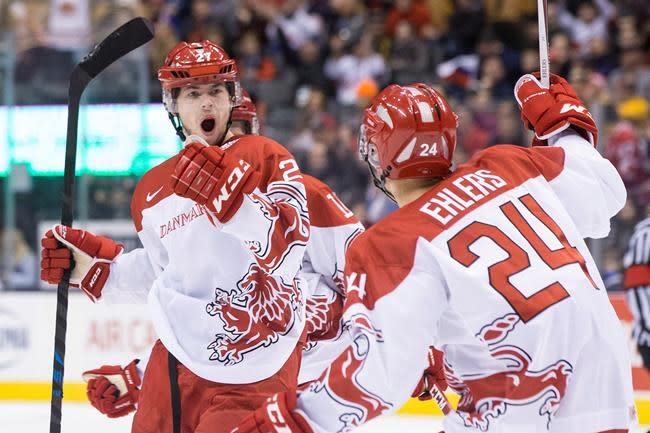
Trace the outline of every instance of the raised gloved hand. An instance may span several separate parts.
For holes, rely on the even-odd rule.
[[[312,433],[312,430],[303,418],[292,410],[296,408],[296,392],[294,390],[287,393],[280,393],[269,397],[263,405],[240,423],[231,433],[275,433],[279,432],[288,433]]]
[[[87,396],[93,407],[110,418],[122,417],[135,410],[136,408],[141,382],[136,366],[139,361],[136,359],[123,368],[119,366],[103,366],[97,369],[86,371],[82,374],[82,378],[87,384]]]
[[[56,225],[44,235],[41,241],[41,280],[53,284],[58,284],[62,279],[64,270],[72,268],[70,279],[70,286],[81,288],[95,303],[101,296],[102,290],[109,276],[111,263],[123,252],[123,246],[108,238],[95,235],[87,231],[60,225]]]
[[[420,400],[430,400],[432,397],[432,392],[435,385],[439,391],[444,392],[447,387],[444,371],[444,365],[443,361],[444,353],[430,346],[428,355],[429,365],[424,371],[422,377],[412,394],[412,397],[416,397]]]
[[[589,111],[568,82],[564,78],[551,73],[549,89],[543,88],[538,79],[539,74],[525,74],[515,84],[515,96],[519,105],[524,125],[535,132],[536,138],[532,145],[542,145],[544,141],[570,127],[574,129],[595,146],[597,142],[598,130],[596,124]]]
[[[238,209],[242,201],[242,194],[253,192],[259,181],[259,175],[247,162],[229,155],[218,146],[210,146],[200,137],[193,135],[187,138],[185,146],[180,153],[172,176],[171,185],[175,194],[192,200],[207,207],[208,211],[222,223],[227,222]]]

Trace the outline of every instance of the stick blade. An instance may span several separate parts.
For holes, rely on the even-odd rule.
[[[92,49],[92,51],[80,62],[79,67],[92,79],[111,64],[118,59],[149,41],[153,38],[154,32],[152,24],[146,19],[141,17],[137,17],[129,21],[117,29]]]

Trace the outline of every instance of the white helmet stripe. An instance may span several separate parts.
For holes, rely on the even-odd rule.
[[[431,107],[427,102],[423,102],[421,101],[416,103],[420,114],[421,119],[423,123],[432,123],[433,121],[433,114],[431,108]]]
[[[404,87],[405,91],[406,90],[414,96],[422,96],[423,94],[420,90],[414,87],[407,86],[409,87]]]
[[[402,162],[408,159],[409,159],[413,152],[416,142],[416,138],[414,137],[399,155],[396,159],[395,161],[398,163]]]
[[[377,108],[376,114],[392,129],[394,127],[392,118],[390,116],[385,106],[381,105],[380,104]]]

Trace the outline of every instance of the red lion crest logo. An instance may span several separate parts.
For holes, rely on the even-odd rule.
[[[332,400],[349,409],[339,417],[342,425],[337,433],[345,433],[364,423],[369,418],[373,418],[390,409],[392,405],[364,388],[356,378],[363,368],[369,349],[370,341],[368,335],[361,333],[354,340],[354,344],[350,346],[336,358],[317,380],[310,383],[307,388],[314,393],[325,392]],[[335,380],[341,377],[345,380]]]
[[[251,194],[252,200],[259,205],[264,215],[271,223],[266,240],[263,245],[260,241],[248,242],[248,246],[255,256],[255,263],[251,264],[247,272],[237,284],[236,289],[230,292],[219,288],[215,288],[215,300],[206,305],[206,311],[209,315],[219,317],[223,323],[226,333],[217,334],[214,339],[206,348],[211,351],[210,360],[216,360],[226,365],[233,365],[242,361],[245,354],[261,347],[267,347],[289,332],[296,321],[296,313],[303,305],[302,293],[296,279],[288,283],[281,277],[272,273],[282,267],[293,248],[297,246],[305,246],[309,238],[309,220],[305,195],[294,187],[281,182],[276,182],[269,185],[267,196],[273,198],[272,202],[257,194]]]
[[[243,355],[260,347],[266,347],[278,340],[281,335],[285,335],[292,329],[295,319],[295,312],[302,304],[302,296],[295,280],[290,284],[286,284],[281,278],[273,276],[264,271],[256,264],[252,264],[247,274],[237,285],[236,293],[227,293],[219,288],[215,289],[215,301],[207,304],[206,311],[209,315],[218,317],[224,322],[224,329],[227,333],[217,334],[207,348],[212,351],[209,358],[227,365],[237,364],[243,360]]]
[[[539,371],[530,371],[531,357],[521,348],[510,345],[495,346],[504,340],[509,332],[521,321],[517,314],[509,314],[496,320],[482,329],[478,336],[487,343],[492,357],[507,362],[507,370],[486,376],[460,380],[449,370],[447,375],[449,386],[461,395],[457,413],[462,417],[466,426],[476,428],[482,431],[488,431],[490,421],[506,413],[508,406],[539,405],[539,416],[546,416],[549,422],[556,411],[565,393],[568,380],[572,372],[572,367],[566,360],[560,360]]]

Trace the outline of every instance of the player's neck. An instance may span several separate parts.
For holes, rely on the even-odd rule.
[[[399,207],[403,207],[418,199],[440,181],[439,177],[434,179],[405,179],[393,181],[389,181],[388,186],[389,190],[393,195]]]

